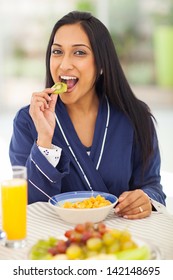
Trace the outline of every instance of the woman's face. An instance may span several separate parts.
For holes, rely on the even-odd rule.
[[[70,24],[60,27],[57,31],[55,35],[53,44],[51,49],[50,64],[50,69],[53,80],[55,83],[60,81],[66,83],[68,88],[66,93],[61,94],[60,98],[62,99],[65,104],[75,103],[79,101],[84,97],[95,94],[95,90],[96,68],[95,63],[94,56],[88,37],[85,32],[82,28],[80,24]]]

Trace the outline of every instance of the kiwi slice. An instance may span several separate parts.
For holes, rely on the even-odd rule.
[[[58,82],[56,83],[51,87],[56,89],[55,90],[53,93],[56,94],[60,94],[67,91],[67,85],[65,83],[61,82]]]

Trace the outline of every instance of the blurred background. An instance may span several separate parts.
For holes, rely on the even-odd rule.
[[[7,176],[10,165],[8,155],[8,148],[12,130],[12,126],[14,115],[20,107],[29,103],[32,92],[38,91],[44,89],[45,77],[45,54],[47,45],[52,28],[56,21],[62,16],[72,10],[83,10],[90,11],[104,23],[110,31],[126,76],[136,96],[146,102],[150,107],[158,123],[156,128],[158,133],[162,162],[162,181],[167,194],[173,197],[173,150],[172,146],[173,140],[173,0],[106,0],[35,0],[0,0],[0,100],[0,175],[0,179]]]

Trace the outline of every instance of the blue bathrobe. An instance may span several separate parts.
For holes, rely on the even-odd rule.
[[[142,168],[140,147],[135,142],[133,126],[125,114],[112,106],[106,98],[100,103],[95,128],[93,142],[90,151],[90,155],[87,154],[86,148],[81,142],[75,130],[64,105],[59,97],[55,110],[56,122],[56,126],[52,143],[62,149],[60,160],[57,166],[54,168],[40,151],[36,144],[37,134],[34,124],[29,114],[29,106],[23,107],[15,116],[13,128],[13,133],[10,144],[9,154],[12,165],[26,165],[28,174],[28,202],[31,203],[38,201],[49,201],[46,196],[33,186],[35,185],[51,196],[64,192],[88,190],[100,191],[112,193],[118,197],[123,192],[140,188],[153,199],[165,205],[165,195],[160,184],[160,155],[156,133],[154,133],[153,143],[154,151],[142,180],[141,175]]]

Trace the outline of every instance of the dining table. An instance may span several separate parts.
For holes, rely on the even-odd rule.
[[[150,216],[142,219],[131,220],[120,217],[112,209],[107,218],[103,221],[107,227],[112,228],[121,229],[119,230],[128,229],[133,237],[144,241],[149,244],[156,254],[154,258],[162,260],[173,260],[173,216],[168,212],[162,213],[155,211],[152,212]],[[0,260],[28,260],[29,253],[32,247],[38,240],[43,239],[45,240],[52,236],[57,238],[64,235],[65,231],[74,228],[75,225],[66,222],[62,220],[48,202],[37,202],[27,206],[27,233],[26,246],[23,248],[14,249],[5,247],[4,244],[0,243]],[[1,224],[1,215],[0,217],[0,226]]]

